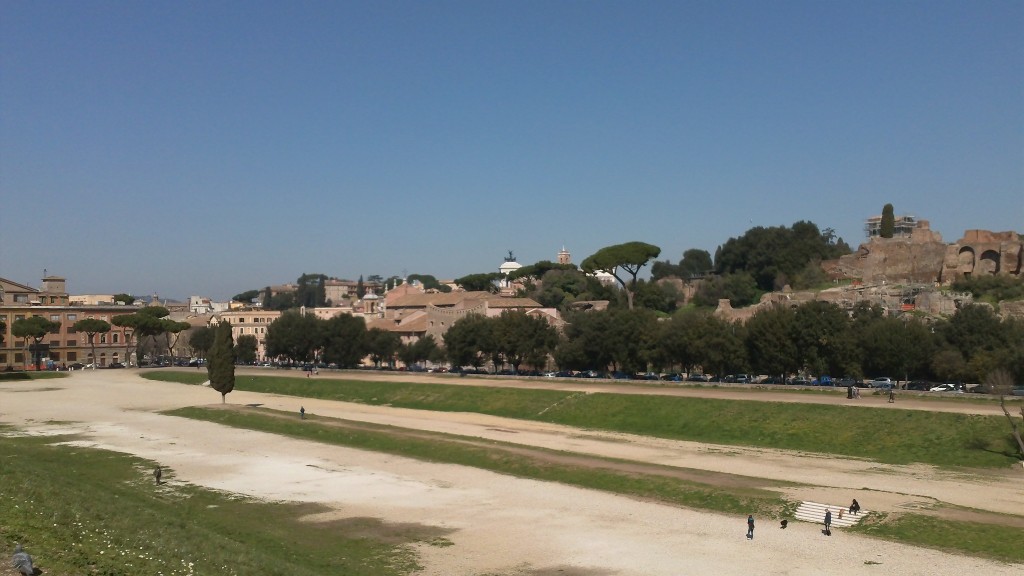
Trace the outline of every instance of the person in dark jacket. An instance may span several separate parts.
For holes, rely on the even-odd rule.
[[[753,539],[754,535],[754,531],[755,523],[754,519],[752,515],[748,515],[747,524],[748,529],[747,532],[747,539]]]

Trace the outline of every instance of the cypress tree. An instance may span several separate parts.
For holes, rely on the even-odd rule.
[[[217,325],[214,335],[214,341],[209,353],[207,368],[211,387],[222,394],[222,403],[226,402],[226,394],[232,392],[235,382],[235,374],[234,374],[236,354],[232,336],[231,326],[228,322],[222,321]]]
[[[895,222],[893,204],[886,203],[883,209],[880,225],[879,235],[883,238],[892,238],[894,235]]]

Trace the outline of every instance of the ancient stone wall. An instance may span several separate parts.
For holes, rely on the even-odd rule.
[[[950,244],[942,242],[940,235],[932,230],[925,224],[908,238],[872,238],[853,253],[822,264],[825,271],[834,279],[858,279],[868,283],[893,283],[898,284],[939,282],[947,284],[965,276],[983,274],[1020,276],[1024,254],[1024,243],[1017,232],[994,232],[982,230],[968,230],[958,242]]]

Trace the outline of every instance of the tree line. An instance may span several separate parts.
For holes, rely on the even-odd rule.
[[[428,361],[456,366],[546,370],[551,369],[639,372],[702,372],[717,375],[747,373],[787,376],[796,374],[865,377],[890,376],[897,379],[953,380],[979,382],[996,370],[1005,370],[1018,381],[1024,380],[1024,322],[1011,318],[1000,319],[987,304],[966,305],[946,320],[927,322],[915,316],[891,317],[879,306],[862,302],[849,311],[832,303],[813,301],[794,307],[784,305],[763,309],[744,324],[727,321],[706,310],[687,309],[665,319],[646,309],[615,309],[569,312],[563,331],[556,330],[543,316],[508,310],[495,317],[470,314],[456,321],[438,343],[430,335],[412,343],[403,343],[398,335],[379,328],[367,329],[363,319],[344,314],[325,320],[290,310],[268,326],[266,344],[268,357],[292,363],[322,362],[344,368],[358,367],[366,357],[377,366],[393,366],[398,360],[409,366]]]

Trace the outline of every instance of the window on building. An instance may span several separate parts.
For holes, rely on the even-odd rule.
[[[72,323],[77,321],[77,314],[75,313],[70,313],[68,314],[67,315],[67,320]]]
[[[0,364],[6,364],[7,362],[7,357],[8,357],[7,353],[0,353]]]
[[[14,294],[14,300],[13,298],[14,303],[19,303],[23,304],[28,302],[28,295],[26,294]]]
[[[107,334],[100,334],[100,344],[104,344],[107,343]]]
[[[113,333],[115,334],[112,334],[112,343],[117,344],[120,342],[119,336],[121,336],[117,333]]]
[[[74,347],[78,345],[76,340],[67,340],[66,342],[66,346],[69,347]]]
[[[77,353],[75,352],[68,352],[67,355],[67,360],[73,362],[77,360]]]
[[[60,322],[60,315],[58,314],[51,314],[49,318],[51,322]]]

